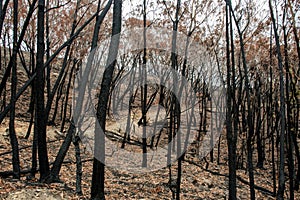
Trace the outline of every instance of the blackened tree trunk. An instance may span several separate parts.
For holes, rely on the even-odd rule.
[[[237,98],[236,91],[237,91],[236,80],[235,53],[235,49],[234,36],[232,18],[231,14],[229,14],[229,19],[230,37],[231,57],[231,83],[230,85],[231,89],[232,115],[231,115],[233,119],[231,123],[233,123],[232,126],[232,145],[231,143],[234,152],[233,153],[235,157],[235,171],[237,168],[237,161],[236,157],[237,157],[236,153],[237,145],[238,127],[239,121],[239,104],[240,106],[242,100],[241,95]],[[243,93],[242,92],[242,81],[239,86],[239,94]],[[241,67],[239,62],[238,66],[238,70],[241,71]]]
[[[227,106],[226,115],[226,128],[227,138],[228,154],[229,176],[229,199],[231,200],[235,200],[236,198],[236,141],[234,141],[234,138],[232,130],[232,97],[233,99],[231,88],[231,70],[230,63],[231,65],[230,52],[229,21],[230,14],[229,7],[226,3],[226,56],[227,76],[227,80],[226,84],[227,90],[227,99],[226,108]]]
[[[97,159],[94,155],[93,166],[93,170],[91,192],[91,199],[105,199],[104,191],[105,155],[105,126],[109,96],[113,75],[114,69],[116,64],[116,60],[119,46],[121,27],[122,11],[122,0],[114,0],[113,13],[113,19],[112,36],[111,42],[109,48],[109,52],[108,56],[105,70],[103,76],[100,93],[98,98],[97,117],[100,127],[97,128],[103,131],[102,135],[96,128],[95,133],[95,145],[94,154],[99,154]]]
[[[141,93],[142,113],[143,129],[142,146],[143,154],[142,167],[147,167],[147,144],[146,127],[147,119],[146,115],[147,111],[147,72],[147,40],[146,34],[147,28],[147,15],[146,11],[147,13],[146,7],[147,9],[147,1],[145,0],[143,2],[143,57],[142,76],[142,80],[144,84],[142,84],[141,89],[142,90]]]
[[[181,187],[181,180],[182,164],[183,156],[185,155],[181,155],[180,156],[182,147],[181,146],[181,141],[180,134],[177,130],[180,122],[180,119],[179,106],[177,102],[179,100],[175,98],[179,97],[178,92],[179,87],[176,84],[173,89],[174,89],[175,95],[171,92],[171,102],[170,107],[171,105],[170,120],[170,131],[169,136],[172,136],[169,140],[177,134],[176,136],[177,140],[177,152],[178,162],[176,186],[176,199],[178,200],[180,199]],[[172,45],[171,60],[172,69],[175,70],[179,70],[178,67],[177,43],[178,27],[180,18],[181,0],[177,0],[175,16],[174,20],[172,20],[173,22]],[[174,83],[178,83],[176,79],[178,78],[174,74],[173,79]],[[170,147],[170,141],[168,147],[169,149]],[[173,147],[175,148],[175,144]]]
[[[19,179],[20,177],[20,167],[19,154],[18,141],[16,136],[15,127],[15,112],[16,98],[17,78],[17,63],[16,59],[14,59],[12,65],[11,89],[11,110],[10,114],[9,131],[10,140],[12,148],[12,155],[13,173],[13,177]],[[16,56],[17,53],[17,39],[18,19],[18,2],[19,1],[15,0],[12,2],[14,3],[13,20],[13,51]]]
[[[81,185],[82,177],[82,163],[80,153],[80,144],[79,146],[80,139],[78,135],[73,134],[74,138],[73,139],[73,143],[75,147],[76,164],[76,192],[78,195],[82,195],[82,189]]]
[[[272,168],[272,176],[273,182],[272,180],[273,188],[273,196],[276,196],[276,181],[275,154],[274,134],[273,129],[273,106],[272,102],[273,98],[273,69],[272,71],[273,63],[272,53],[273,47],[272,49],[273,43],[273,36],[272,38],[273,30],[272,25],[271,23],[270,34],[270,51],[269,49],[270,58],[269,77],[270,77],[269,92],[268,104],[267,108],[268,112],[267,126],[267,132],[268,136],[270,133],[271,141],[271,146]]]
[[[35,88],[35,105],[36,109],[35,116],[35,125],[34,130],[37,135],[38,143],[38,157],[40,169],[40,181],[45,181],[49,174],[49,165],[47,148],[46,137],[46,128],[44,100],[44,85],[45,87],[44,61],[44,16],[45,0],[39,0],[38,4],[37,35],[37,52],[36,67]]]
[[[263,109],[261,103],[261,82],[259,74],[257,74],[257,79],[255,83],[256,91],[257,102],[256,111],[257,114],[256,119],[256,134],[257,152],[258,158],[257,167],[262,169],[264,165],[264,156],[263,143],[263,139],[261,131],[262,122],[261,117],[261,110]]]
[[[250,191],[251,200],[255,200],[255,199],[254,178],[252,158],[253,157],[252,153],[253,151],[252,144],[251,142],[254,135],[254,134],[253,113],[251,104],[250,93],[250,85],[248,69],[245,52],[243,34],[249,23],[242,31],[240,27],[239,21],[236,17],[234,11],[232,7],[231,0],[228,0],[227,3],[229,7],[233,17],[235,23],[237,28],[239,39],[240,47],[242,58],[242,63],[244,71],[245,85],[246,96],[247,110],[247,123],[248,127],[247,146],[247,160],[249,173]]]
[[[49,179],[47,180],[49,183],[59,181],[59,173],[64,159],[67,152],[72,141],[72,138],[75,133],[76,129],[75,125],[73,120],[71,120],[69,128],[65,139],[59,150],[59,151],[56,157],[52,168],[51,169],[51,175]]]
[[[100,27],[104,19],[110,8],[112,4],[112,0],[109,0],[100,15],[97,15],[94,30],[92,42],[91,49],[92,51],[95,47],[96,48],[98,40],[99,37],[98,37],[100,29]],[[98,14],[100,11],[101,0],[99,0],[97,12]]]
[[[280,132],[280,154],[279,175],[278,186],[277,199],[279,200],[283,200],[284,198],[285,180],[284,169],[285,159],[284,152],[285,146],[284,148],[285,138],[285,103],[284,90],[283,69],[282,54],[281,56],[280,45],[279,36],[277,30],[276,24],[276,20],[274,16],[271,0],[269,0],[269,5],[271,17],[273,25],[275,38],[277,54],[278,63],[280,79],[280,119],[281,124],[280,122],[281,127]]]

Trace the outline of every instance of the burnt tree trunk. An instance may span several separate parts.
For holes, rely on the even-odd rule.
[[[16,108],[15,110],[16,102],[16,98],[17,78],[17,63],[16,59],[14,59],[12,65],[11,89],[11,108],[9,126],[9,131],[10,141],[12,148],[12,157],[13,173],[13,177],[19,179],[20,177],[20,170],[19,151],[19,147],[17,138],[15,130],[15,114]],[[13,2],[14,6],[13,17],[13,29],[14,27],[13,34],[13,43],[14,41],[13,48],[13,54],[16,55],[18,50],[17,49],[17,38],[18,18],[18,2],[19,1],[15,0]]]
[[[274,16],[271,0],[269,0],[269,5],[271,17],[273,25],[275,38],[277,54],[279,72],[280,84],[280,153],[279,174],[278,186],[277,199],[280,200],[284,200],[285,180],[284,169],[285,157],[284,153],[285,145],[285,104],[284,90],[283,69],[282,54],[281,56],[280,45],[279,36],[277,30],[276,24],[276,20]]]
[[[91,199],[98,199],[100,200],[105,199],[104,191],[104,187],[105,159],[105,126],[107,111],[110,89],[112,81],[114,69],[116,64],[117,53],[118,53],[120,37],[122,16],[122,0],[115,0],[113,8],[113,18],[112,37],[111,42],[109,48],[109,52],[108,56],[105,70],[103,76],[100,93],[98,99],[98,104],[96,116],[99,123],[100,127],[96,127],[95,134],[95,138],[93,168],[92,182],[91,191]],[[104,132],[100,134],[100,128]],[[97,158],[96,159],[95,154],[98,154]]]
[[[35,123],[34,130],[37,135],[38,147],[38,157],[40,169],[40,181],[44,181],[48,176],[50,171],[49,168],[48,154],[47,150],[46,135],[46,122],[44,102],[44,88],[45,84],[44,63],[44,16],[45,0],[39,0],[38,4],[37,33],[37,48],[36,71],[35,84],[34,82],[35,90],[35,105],[36,109],[35,116]]]

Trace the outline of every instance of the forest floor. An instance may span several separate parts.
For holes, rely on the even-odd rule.
[[[74,145],[71,145],[63,164],[60,175],[62,183],[44,184],[38,183],[37,179],[29,180],[25,179],[28,174],[22,175],[21,180],[17,180],[13,179],[9,176],[5,178],[0,178],[0,199],[42,199],[46,200],[57,199],[89,199],[92,170],[92,166],[91,155],[83,150],[81,145],[83,166],[82,185],[83,195],[76,195],[76,163]],[[228,199],[228,178],[227,155],[227,149],[226,140],[221,138],[221,145],[220,164],[218,165],[215,159],[213,163],[200,160],[196,157],[188,153],[182,167],[181,199]],[[142,174],[133,174],[107,167],[105,173],[105,187],[106,199],[172,199],[172,193],[168,183],[169,169],[166,168],[151,172]],[[267,161],[265,164],[265,169],[255,169],[256,199],[275,199],[270,193],[272,190],[272,165]],[[27,131],[28,122],[20,121],[16,120],[16,131],[18,135],[20,152],[20,163],[22,171],[30,170],[31,164],[31,151],[32,133],[28,140],[24,138]],[[12,171],[11,160],[10,145],[8,133],[8,121],[7,119],[0,125],[0,172]],[[53,163],[59,148],[64,139],[59,133],[57,128],[52,126],[47,129],[47,135],[49,159],[50,164]],[[245,170],[238,170],[237,191],[237,195],[238,199],[250,199],[250,191],[248,183],[248,175]],[[172,166],[172,173],[176,176],[177,163]],[[300,199],[300,192],[295,192],[295,199]],[[217,146],[214,150],[216,159],[217,152]],[[285,185],[288,186],[288,181]]]

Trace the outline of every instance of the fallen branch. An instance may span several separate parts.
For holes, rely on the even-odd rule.
[[[20,146],[19,151],[25,149],[32,147],[32,145],[28,145],[28,146],[21,147]],[[8,151],[6,152],[0,153],[0,156],[6,155],[12,153],[12,151]],[[61,139],[57,139],[55,140],[51,140],[46,143],[52,143],[57,141]]]
[[[3,178],[8,178],[9,176],[13,176],[14,174],[14,172],[12,171],[2,171],[4,172],[0,172],[0,177]],[[20,171],[20,174],[23,175],[29,174],[33,171],[31,169],[28,169]],[[64,161],[63,164],[76,164],[76,162],[71,160],[67,161]],[[82,163],[86,162],[90,162],[94,160],[92,159],[85,159],[87,160],[83,160]],[[49,164],[51,165],[49,166],[53,165],[54,162],[53,162]],[[34,172],[39,172],[39,169],[38,169]]]

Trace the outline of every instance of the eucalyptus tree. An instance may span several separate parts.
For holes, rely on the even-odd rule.
[[[18,141],[15,130],[15,115],[16,109],[15,111],[16,102],[16,98],[17,78],[17,62],[15,58],[12,62],[12,66],[11,87],[11,104],[12,108],[10,113],[9,132],[10,140],[12,148],[12,157],[13,173],[13,177],[19,179],[20,177],[20,167],[19,152],[19,148]],[[16,55],[18,50],[17,47],[17,40],[18,20],[18,2],[17,0],[12,3],[14,4],[13,8],[13,54]]]
[[[274,30],[275,40],[276,44],[276,48],[278,63],[280,82],[279,80],[280,86],[280,152],[279,171],[278,186],[277,199],[284,199],[285,181],[284,169],[285,161],[285,125],[286,127],[285,120],[285,101],[283,73],[283,60],[282,55],[280,49],[280,42],[278,32],[278,26],[277,26],[271,0],[269,0],[269,6],[271,18]]]
[[[96,126],[95,135],[94,155],[96,153],[99,155],[98,158],[94,157],[93,162],[93,169],[91,191],[91,199],[105,199],[104,189],[105,157],[105,137],[103,132],[102,135],[99,131],[100,129],[105,133],[105,127],[106,119],[109,97],[110,90],[118,52],[120,39],[120,35],[122,23],[122,0],[114,0],[113,11],[113,16],[112,37],[111,42],[109,48],[109,52],[103,77],[100,92],[98,98],[98,103],[96,116],[100,127]]]

